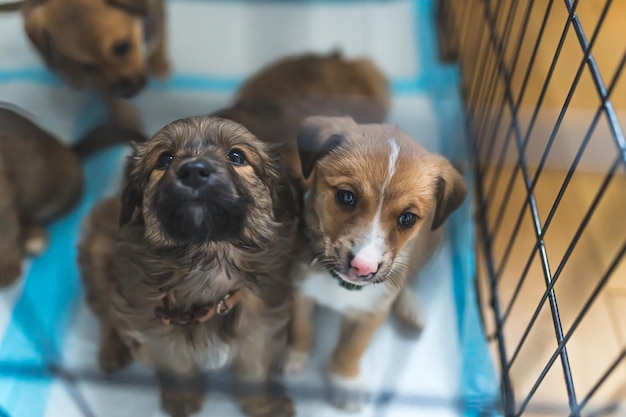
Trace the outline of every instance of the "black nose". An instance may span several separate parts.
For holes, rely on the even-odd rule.
[[[178,178],[181,184],[193,188],[200,188],[209,182],[213,170],[207,162],[202,160],[195,160],[187,162],[180,165],[177,171]]]
[[[130,77],[125,77],[118,80],[112,86],[117,95],[123,98],[130,98],[137,94],[146,84],[146,78],[142,76],[132,78]]]

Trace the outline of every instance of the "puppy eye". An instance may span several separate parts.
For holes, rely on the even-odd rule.
[[[164,152],[159,155],[159,156],[157,160],[156,169],[161,170],[165,170],[171,163],[174,158],[172,154],[169,152]]]
[[[338,202],[340,204],[352,207],[356,204],[356,199],[355,194],[347,190],[339,189],[336,193],[336,198]]]
[[[245,165],[247,164],[247,160],[244,153],[240,149],[234,148],[229,151],[229,152],[227,156],[230,161],[235,165]]]
[[[416,221],[417,221],[418,217],[416,214],[409,212],[405,212],[399,216],[398,220],[398,224],[400,228],[408,229],[415,225]]]
[[[112,48],[113,54],[119,57],[125,56],[130,50],[131,48],[130,42],[127,40],[121,40],[114,43]]]

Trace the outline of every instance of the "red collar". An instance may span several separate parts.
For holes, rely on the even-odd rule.
[[[166,326],[172,324],[187,325],[200,324],[208,321],[216,315],[222,316],[228,314],[242,298],[243,293],[238,289],[231,292],[225,296],[216,303],[212,303],[202,306],[195,307],[190,311],[181,311],[171,310],[169,296],[166,294],[155,308],[155,316],[160,319]]]

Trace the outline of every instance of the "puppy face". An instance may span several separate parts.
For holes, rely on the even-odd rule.
[[[300,130],[298,140],[303,173],[306,178],[315,170],[313,186],[305,203],[307,225],[311,232],[314,252],[330,271],[348,283],[358,285],[399,280],[403,264],[409,263],[405,260],[398,256],[417,235],[440,227],[450,213],[462,203],[466,194],[466,187],[462,178],[449,162],[440,156],[429,153],[398,128],[386,125],[358,125],[350,118],[313,117],[306,120]]]
[[[73,86],[80,88],[94,87],[101,92],[114,97],[129,98],[135,95],[145,86],[148,74],[148,57],[147,42],[150,34],[146,30],[146,0],[33,0],[26,9],[24,16],[25,31],[48,65]]]
[[[210,117],[194,117],[173,122],[162,129],[145,143],[136,145],[135,151],[130,160],[129,177],[122,197],[123,205],[120,221],[124,224],[130,221],[136,208],[145,223],[146,239],[157,247],[194,243],[225,241],[247,244],[263,242],[263,237],[269,235],[265,229],[276,223],[275,206],[281,187],[281,169],[275,152],[266,144],[260,141],[239,124],[222,119]]]

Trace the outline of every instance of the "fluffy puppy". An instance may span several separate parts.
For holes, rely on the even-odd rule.
[[[108,372],[118,370],[134,359],[154,368],[160,378],[162,407],[172,416],[186,416],[200,410],[204,397],[203,371],[230,366],[239,382],[259,384],[260,389],[245,391],[240,384],[237,393],[243,411],[250,416],[289,416],[293,414],[292,402],[281,392],[270,395],[268,373],[286,344],[286,327],[290,314],[292,289],[289,271],[297,235],[299,200],[275,150],[238,124],[228,120],[206,116],[178,120],[164,127],[145,143],[137,146],[129,161],[127,184],[121,195],[101,202],[89,216],[79,250],[79,263],[89,304],[101,322],[99,357],[101,367]]]
[[[342,408],[357,410],[360,406],[359,391],[366,388],[360,378],[360,360],[377,328],[384,322],[393,308],[403,323],[414,329],[421,328],[423,318],[409,285],[421,267],[429,260],[441,238],[441,227],[446,219],[463,201],[466,195],[466,186],[462,177],[445,158],[428,152],[398,127],[387,125],[358,125],[351,118],[311,117],[301,127],[298,137],[303,174],[307,177],[313,173],[313,184],[304,200],[305,238],[308,246],[302,250],[295,265],[296,295],[290,334],[290,350],[284,364],[286,373],[297,372],[306,366],[313,341],[312,311],[318,305],[338,311],[342,316],[341,334],[332,357],[328,373],[333,403]]]
[[[166,49],[165,14],[163,0],[26,0],[20,3],[26,34],[50,70],[58,74],[72,87],[78,89],[94,88],[103,99],[116,123],[131,127],[138,127],[139,120],[133,108],[124,100],[133,97],[143,89],[150,75],[165,78],[169,73],[169,62]],[[20,2],[4,8],[16,9]]]
[[[308,116],[318,115],[331,116],[342,116],[349,115],[361,123],[381,123],[386,117],[389,109],[390,95],[388,82],[381,70],[372,62],[365,58],[349,60],[345,58],[337,51],[327,55],[311,54],[288,56],[262,69],[247,80],[237,93],[234,106],[215,113],[216,116],[230,119],[242,124],[261,139],[282,145],[281,152],[293,175],[301,178],[299,157],[297,147],[297,130],[302,121]]]
[[[112,125],[103,125],[92,130],[72,147],[67,147],[55,137],[32,122],[18,110],[0,106],[0,286],[11,285],[21,274],[22,259],[26,255],[37,255],[45,249],[47,238],[44,226],[63,215],[73,208],[82,195],[83,183],[82,159],[108,146],[133,140],[141,141],[142,137],[140,133]]]

